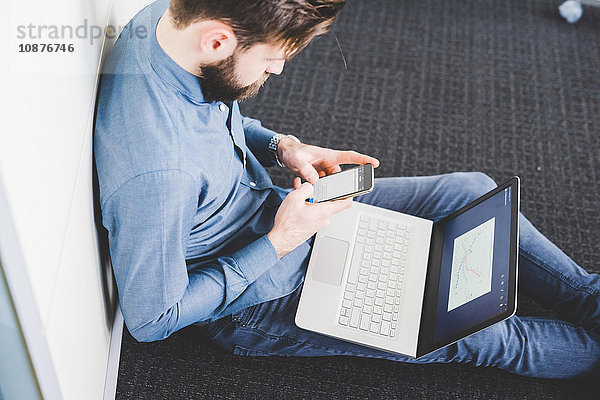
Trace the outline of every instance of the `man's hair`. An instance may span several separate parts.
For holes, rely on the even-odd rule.
[[[246,49],[255,44],[263,43],[270,44],[278,43],[283,45],[288,56],[296,53],[307,45],[312,38],[327,32],[334,21],[337,14],[344,5],[346,0],[170,0],[170,9],[175,29],[184,29],[194,22],[201,20],[218,20],[230,26],[234,32],[238,41],[238,46],[242,49]]]

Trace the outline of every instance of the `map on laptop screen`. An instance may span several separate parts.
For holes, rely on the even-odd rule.
[[[448,312],[465,304],[491,291],[495,218],[491,218],[487,221],[456,238],[454,244],[448,305]]]

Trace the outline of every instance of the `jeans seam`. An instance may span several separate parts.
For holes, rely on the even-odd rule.
[[[550,325],[562,326],[571,328],[575,327],[584,329],[581,326],[565,321],[554,319],[535,317],[528,317],[527,319],[521,318],[521,322],[528,324],[541,324],[539,323]]]
[[[271,334],[256,326],[248,325],[240,329],[252,330],[255,333],[264,338],[277,341],[288,342],[292,344],[296,344],[308,346],[326,351],[330,353],[340,352],[339,350],[304,341],[300,341],[289,336],[285,335],[280,336]],[[374,357],[367,353],[347,350],[343,350],[339,355],[349,355],[373,358],[387,358],[385,357]],[[267,352],[259,350],[244,348],[248,350],[261,352],[267,354],[279,355],[280,354]],[[388,355],[394,356],[394,354],[388,351]],[[436,359],[430,362],[441,362]],[[237,347],[243,347],[237,344],[236,344]]]
[[[248,326],[241,328],[244,329],[252,330],[256,333],[266,339],[287,342],[294,344],[308,345],[312,347],[332,352],[336,350],[326,347],[307,342],[303,342],[295,339],[286,335],[278,336],[280,335],[275,335],[271,334],[256,326],[250,326],[246,325]],[[350,352],[356,355],[361,354],[365,354],[356,352]]]
[[[545,271],[573,289],[575,290],[582,291],[592,296],[597,297],[600,295],[594,288],[587,287],[582,285],[563,274],[551,266],[540,260],[525,250],[520,248],[521,255],[526,258],[533,263],[537,265]]]
[[[243,350],[247,352],[252,352],[259,353],[263,355],[271,356],[275,356],[278,355],[274,353],[261,350],[253,349],[244,346],[238,345],[236,343],[235,348],[237,348]]]
[[[557,319],[544,318],[540,317],[529,317],[525,318],[521,318],[521,322],[529,324],[538,324],[540,323],[550,325],[560,326],[568,328],[579,328],[583,329],[588,336],[593,340],[600,341],[600,335],[592,331],[587,330],[586,328],[580,325]]]

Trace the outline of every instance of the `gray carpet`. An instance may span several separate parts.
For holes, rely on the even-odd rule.
[[[271,78],[258,97],[242,104],[242,111],[278,131],[295,135],[305,142],[340,149],[356,149],[382,160],[377,176],[429,175],[455,171],[483,171],[499,182],[517,173],[522,179],[522,212],[548,237],[588,271],[600,272],[598,233],[600,229],[600,156],[600,8],[586,7],[581,21],[571,26],[558,16],[559,1],[541,0],[466,1],[440,0],[401,1],[397,0],[350,0],[334,28],[347,63],[347,70],[332,34],[317,40],[287,65],[281,76]],[[597,398],[600,388],[574,381],[555,381],[520,377],[492,368],[477,368],[467,365],[405,365],[387,361],[345,357],[305,358],[264,357],[246,358],[227,354],[187,328],[159,343],[136,343],[128,333],[124,333],[117,397],[121,399],[256,398],[469,398],[480,399]],[[519,315],[554,315],[530,299],[520,298]],[[272,177],[278,185],[290,187],[292,175],[273,168]]]

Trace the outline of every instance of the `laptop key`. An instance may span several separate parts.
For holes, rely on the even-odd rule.
[[[389,335],[390,328],[390,324],[384,320],[382,323],[381,328],[381,329],[380,333],[387,336]]]
[[[378,323],[371,322],[370,327],[370,331],[374,333],[378,333],[380,328]]]
[[[358,326],[360,317],[360,313],[355,311],[353,311],[350,320],[350,327],[357,328]]]
[[[362,314],[360,324],[360,329],[363,330],[369,330],[370,326],[370,315],[366,314]]]
[[[350,272],[348,276],[348,283],[357,284],[357,278],[359,267],[360,262],[363,251],[364,245],[356,242],[353,251],[352,262],[350,265]]]

